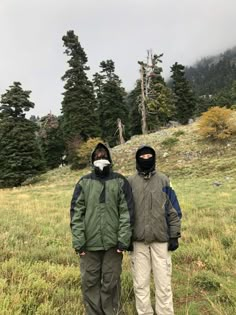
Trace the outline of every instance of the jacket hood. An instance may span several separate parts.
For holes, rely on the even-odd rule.
[[[103,149],[107,152],[108,160],[112,165],[112,162],[111,155],[107,147],[102,143],[98,143],[94,149],[91,156],[91,159],[92,165],[95,159],[95,153],[97,149]]]
[[[154,149],[150,146],[146,145],[143,145],[139,147],[136,153],[136,168],[139,173],[149,173],[154,171],[155,169],[156,153]],[[139,162],[139,161],[138,157],[140,156],[142,151],[146,151],[144,150],[150,151],[151,154],[152,152],[154,162],[152,167],[148,170],[144,171],[141,166]]]

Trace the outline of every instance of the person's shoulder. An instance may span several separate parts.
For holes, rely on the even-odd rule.
[[[92,173],[89,173],[85,175],[84,175],[79,179],[78,184],[84,181],[84,180],[95,179],[95,174],[91,172]]]
[[[116,172],[113,172],[112,178],[115,179],[117,179],[125,183],[130,183],[130,178],[132,177],[128,176],[125,176],[120,173]]]
[[[168,182],[169,182],[169,177],[167,175],[160,171],[156,171],[155,176],[156,176],[162,180]]]
[[[112,172],[112,178],[117,179],[115,178],[120,179],[127,180],[127,178],[125,176],[118,172]]]
[[[137,177],[139,177],[138,173],[133,173],[135,174],[132,174],[127,177],[129,179],[127,180],[132,180],[136,178]]]
[[[141,177],[137,174],[139,173],[134,173],[136,174],[129,175],[127,178],[127,179],[131,186],[132,186],[132,184],[136,182],[137,178],[137,177]]]

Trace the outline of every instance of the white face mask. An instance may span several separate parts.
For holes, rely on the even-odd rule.
[[[111,163],[107,160],[105,159],[102,159],[94,161],[94,163],[93,163],[95,167],[97,167],[102,171],[104,170],[102,169]]]

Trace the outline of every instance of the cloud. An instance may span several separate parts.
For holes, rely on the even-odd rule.
[[[1,0],[0,7],[0,35],[1,41],[0,64],[0,91],[1,95],[14,81],[20,81],[25,89],[33,90],[31,99],[35,102],[35,109],[31,112],[41,116],[47,114],[50,110],[56,114],[60,114],[63,88],[63,83],[60,78],[64,73],[67,66],[61,39],[67,30],[73,29],[79,37],[81,44],[88,56],[88,64],[91,68],[90,75],[99,70],[99,64],[102,60],[113,59],[116,66],[116,71],[122,80],[125,87],[130,90],[139,76],[137,61],[146,58],[146,50],[151,48],[156,53],[164,53],[163,61],[164,75],[168,75],[169,67],[176,61],[188,66],[204,56],[222,52],[228,48],[235,46],[235,34],[234,30],[236,6],[235,0],[178,0],[112,0],[59,0]]]

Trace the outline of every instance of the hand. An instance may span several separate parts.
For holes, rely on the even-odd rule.
[[[80,256],[84,256],[86,254],[85,249],[85,247],[83,246],[78,250],[79,249],[75,249],[76,255]]]
[[[168,251],[174,251],[179,247],[178,238],[170,238],[168,244]]]
[[[123,244],[120,242],[118,242],[117,247],[117,253],[121,253],[125,251],[126,249],[127,251],[127,247]]]

